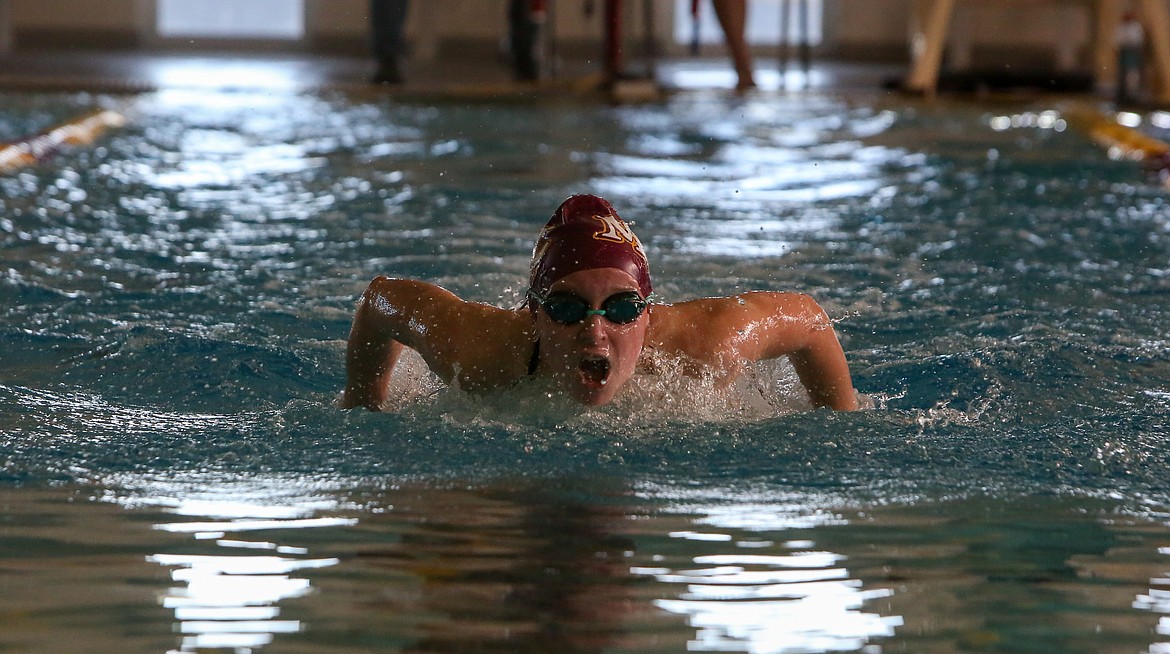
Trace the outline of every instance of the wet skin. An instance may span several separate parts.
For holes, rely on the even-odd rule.
[[[617,324],[600,315],[591,315],[574,325],[564,325],[554,321],[539,307],[534,315],[534,330],[540,341],[540,361],[538,373],[550,377],[558,389],[587,406],[599,406],[609,403],[634,373],[642,350],[650,320],[649,309],[636,320],[627,324]],[[605,300],[613,295],[639,289],[636,280],[624,271],[613,268],[576,271],[550,286],[549,294],[570,293],[587,301],[591,309],[598,309]]]
[[[650,306],[637,320],[622,326],[595,314],[572,326],[555,323],[538,307],[533,314],[527,306],[511,310],[463,300],[440,287],[420,281],[375,277],[358,303],[347,349],[347,384],[339,405],[381,410],[395,365],[404,348],[417,350],[430,369],[444,381],[470,392],[504,391],[526,377],[535,342],[539,339],[540,358],[537,376],[550,381],[555,389],[590,407],[610,403],[632,376],[644,351],[687,361],[697,375],[707,368],[717,385],[727,385],[751,362],[788,356],[815,406],[851,411],[859,407],[847,364],[830,319],[813,299],[800,293],[749,292],[723,298],[706,298]],[[556,281],[548,291],[575,293],[596,310],[612,295],[637,289],[633,276],[616,268],[580,270]]]

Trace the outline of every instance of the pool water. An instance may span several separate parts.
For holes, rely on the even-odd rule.
[[[1170,209],[1165,188],[1133,161],[1116,161],[1063,121],[1059,103],[922,103],[880,94],[680,94],[661,104],[621,106],[560,102],[428,106],[377,96],[165,91],[139,96],[1,93],[0,141],[15,139],[99,106],[124,113],[128,125],[0,181],[0,652],[682,652],[1170,652]],[[716,396],[683,378],[639,379],[615,406],[579,415],[530,397],[470,397],[440,386],[407,360],[394,413],[342,412],[332,404],[344,381],[345,342],[354,301],[375,273],[424,278],[475,300],[511,307],[522,297],[534,234],[563,198],[578,191],[607,196],[647,244],[660,301],[759,289],[807,291],[833,315],[858,386],[875,408],[852,414],[810,411],[786,363],[764,365],[732,392]]]

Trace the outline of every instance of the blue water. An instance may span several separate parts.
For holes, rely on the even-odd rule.
[[[697,92],[639,107],[563,102],[425,106],[381,97],[168,91],[138,96],[3,93],[0,141],[14,139],[98,106],[124,112],[128,126],[0,179],[0,651],[213,651],[687,651],[810,652],[849,651],[1170,652],[1170,355],[1170,210],[1165,189],[1136,162],[1116,161],[1062,120],[1060,104],[920,103],[886,95],[772,94],[743,98]],[[522,297],[533,236],[562,198],[583,190],[608,197],[646,243],[661,300],[762,289],[806,291],[834,317],[858,387],[876,406],[856,415],[804,410],[789,367],[766,366],[734,397],[712,396],[676,380],[641,380],[639,396],[585,416],[545,410],[530,398],[474,398],[441,388],[413,367],[398,413],[341,412],[331,404],[344,382],[344,344],[354,300],[375,273],[425,278],[470,299],[511,307]]]

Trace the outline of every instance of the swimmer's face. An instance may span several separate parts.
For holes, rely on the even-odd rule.
[[[537,307],[535,328],[540,341],[540,373],[551,376],[561,390],[586,406],[606,405],[634,374],[649,324],[649,310],[644,311],[632,322],[619,324],[601,315],[589,315],[576,324],[562,324],[552,319],[543,307]],[[627,292],[640,296],[636,280],[624,271],[613,268],[576,271],[552,284],[546,298],[562,297],[566,294],[582,298],[591,310],[602,309],[607,299]],[[621,317],[615,310],[611,315]]]

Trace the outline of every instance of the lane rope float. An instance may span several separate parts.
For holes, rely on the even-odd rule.
[[[1107,149],[1111,158],[1151,162],[1157,167],[1164,168],[1170,163],[1170,144],[1118,122],[1117,117],[1089,107],[1079,106],[1068,110],[1065,114],[1069,122],[1098,144]]]
[[[0,144],[0,173],[8,173],[24,167],[37,164],[46,160],[66,146],[89,145],[98,139],[107,129],[124,126],[127,122],[125,116],[113,110],[104,109],[90,112],[61,123],[29,137],[6,143]]]

